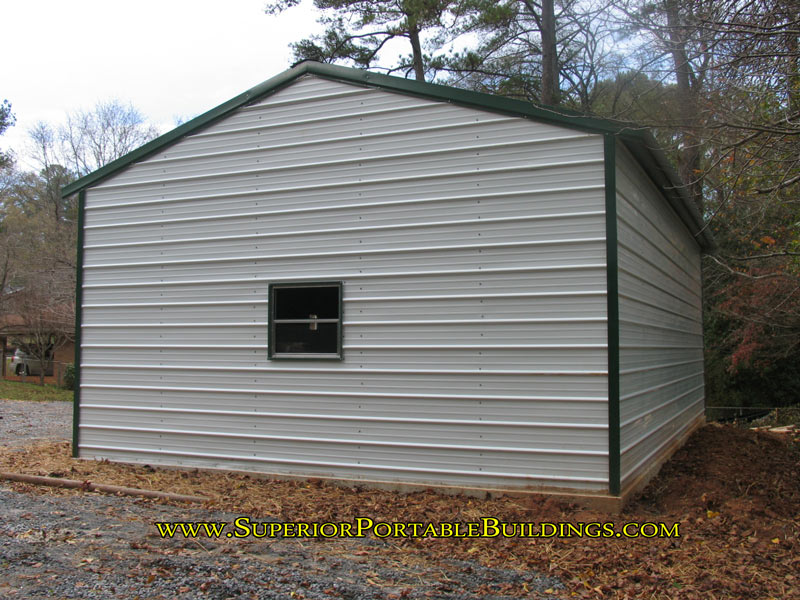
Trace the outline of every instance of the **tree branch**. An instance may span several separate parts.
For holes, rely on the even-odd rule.
[[[763,259],[786,256],[800,256],[800,252],[782,251],[783,252],[778,252],[767,254],[758,255],[746,257],[727,257],[731,260],[742,261],[746,261]]]
[[[789,187],[794,184],[800,182],[800,175],[794,177],[784,181],[769,188],[757,188],[756,191],[759,194],[768,194]]]

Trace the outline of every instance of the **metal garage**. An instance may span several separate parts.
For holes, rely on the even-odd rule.
[[[700,254],[710,243],[698,217],[648,133],[581,116],[565,116],[521,102],[330,65],[304,62],[63,189],[65,195],[80,193],[77,382],[74,451],[81,457],[357,480],[470,488],[565,491],[619,497],[647,478],[704,415]]]

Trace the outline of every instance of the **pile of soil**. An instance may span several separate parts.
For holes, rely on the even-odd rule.
[[[800,443],[791,436],[711,424],[698,430],[637,499],[632,500],[621,515],[609,515],[539,496],[484,499],[445,496],[429,491],[409,494],[333,486],[321,481],[271,481],[247,475],[207,471],[182,471],[71,459],[67,443],[40,444],[23,449],[0,451],[0,470],[31,474],[65,476],[73,479],[213,497],[206,510],[223,511],[265,520],[335,522],[367,517],[375,521],[470,522],[491,516],[506,522],[613,522],[618,530],[626,522],[650,522],[679,523],[680,539],[637,538],[511,538],[507,539],[389,538],[369,547],[370,557],[455,574],[463,563],[521,573],[534,571],[562,581],[566,588],[547,589],[548,597],[579,598],[680,598],[685,599],[800,598]],[[508,584],[508,588],[486,590],[486,596],[502,593],[504,597],[538,597],[528,586]],[[76,494],[80,492],[14,484],[15,489],[44,494]],[[308,539],[305,544],[326,544],[325,540]],[[375,597],[386,597],[376,589]]]

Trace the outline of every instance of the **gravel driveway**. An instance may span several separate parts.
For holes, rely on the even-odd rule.
[[[374,599],[510,600],[514,598],[553,598],[546,590],[564,590],[559,580],[534,573],[484,567],[476,562],[454,561],[432,563],[422,560],[406,561],[384,552],[393,542],[371,538],[335,540],[267,538],[259,540],[160,538],[154,524],[158,521],[204,521],[231,522],[241,516],[202,508],[161,504],[146,499],[90,493],[56,492],[49,488],[0,481],[0,600],[65,598],[176,599]],[[65,402],[23,402],[0,400],[0,452],[13,452],[22,444],[35,439],[70,439],[72,404]]]
[[[40,599],[49,598],[178,598],[331,599],[335,598],[362,599],[422,598],[461,599],[503,599],[517,597],[491,591],[530,589],[530,598],[552,597],[540,592],[551,587],[562,588],[556,579],[508,570],[484,568],[478,564],[459,561],[433,567],[402,563],[382,557],[380,551],[388,542],[371,539],[330,541],[283,539],[253,541],[160,539],[153,525],[153,521],[196,520],[231,521],[237,516],[200,509],[188,509],[129,498],[87,494],[79,496],[49,496],[13,492],[0,486],[0,510],[3,520],[0,530],[0,598]]]
[[[14,446],[36,440],[46,439],[55,440],[67,440],[71,438],[72,416],[73,406],[71,402],[43,402],[4,400],[0,400],[0,447]]]

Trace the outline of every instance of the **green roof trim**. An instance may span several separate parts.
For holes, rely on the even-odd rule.
[[[278,91],[304,75],[309,74],[329,79],[452,103],[462,106],[522,117],[597,134],[612,134],[620,136],[660,188],[664,189],[669,201],[693,233],[700,232],[697,238],[704,250],[713,247],[713,242],[707,232],[702,229],[702,220],[650,133],[645,129],[560,109],[537,106],[523,101],[431,83],[421,82],[342,66],[305,61],[256,86],[114,161],[64,187],[61,195],[65,197],[85,189],[113,175],[124,168],[149,156],[191,134],[220,120],[239,108]]]

